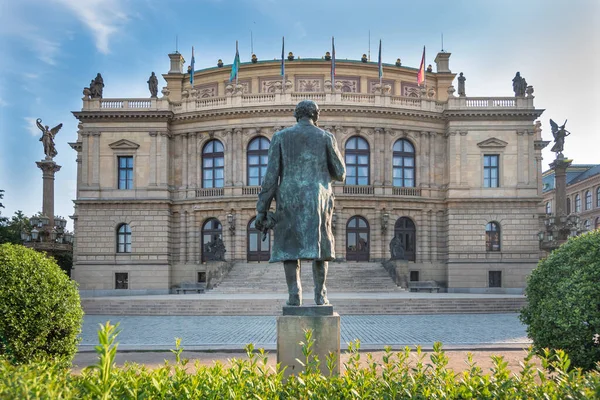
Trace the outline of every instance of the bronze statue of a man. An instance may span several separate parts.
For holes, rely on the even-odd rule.
[[[319,109],[315,101],[303,100],[297,106],[294,114],[298,124],[275,133],[270,144],[267,169],[257,204],[257,215],[255,224],[258,229],[265,231],[274,224],[274,241],[269,262],[283,262],[289,297],[287,304],[291,306],[298,306],[302,304],[302,289],[300,279],[300,260],[312,260],[313,278],[315,286],[315,304],[320,305],[328,304],[327,293],[325,285],[329,261],[335,258],[334,238],[331,224],[334,206],[334,198],[331,182],[345,180],[345,164],[332,134],[317,127]],[[275,215],[267,215],[273,198],[277,201]]]

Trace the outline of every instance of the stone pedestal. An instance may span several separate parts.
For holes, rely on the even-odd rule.
[[[327,359],[329,353],[333,353],[335,360],[335,366],[332,372],[338,376],[340,372],[340,340],[341,335],[339,314],[334,312],[332,306],[303,306],[299,307],[284,307],[284,315],[277,318],[277,361],[282,367],[286,367],[285,376],[296,375],[305,370],[297,360],[305,361],[300,342],[305,342],[305,330],[312,329],[314,342],[312,348],[313,356],[317,356],[320,362],[320,370],[323,375],[328,376]]]
[[[565,159],[563,155],[559,154],[555,160],[550,164],[550,168],[555,171],[555,202],[554,206],[555,210],[554,214],[559,217],[567,215],[566,204],[566,173],[567,169],[571,164],[573,160]]]
[[[46,215],[50,219],[49,224],[50,228],[54,226],[54,187],[55,173],[61,169],[61,166],[57,165],[52,159],[47,159],[36,162],[37,166],[43,171],[43,197],[42,214]]]

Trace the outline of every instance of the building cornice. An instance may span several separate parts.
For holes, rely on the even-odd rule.
[[[115,111],[107,111],[103,110],[101,111],[76,111],[72,112],[77,119],[84,122],[89,122],[90,120],[107,119],[132,120],[148,119],[170,121],[174,115],[172,111]]]

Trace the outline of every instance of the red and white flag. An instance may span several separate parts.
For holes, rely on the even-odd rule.
[[[425,80],[425,46],[424,46],[422,58],[420,66],[418,72],[417,77],[417,81],[418,85],[421,85]]]

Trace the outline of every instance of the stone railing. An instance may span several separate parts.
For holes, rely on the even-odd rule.
[[[167,98],[155,99],[84,99],[83,106],[83,111],[106,111],[125,110],[146,111],[163,110],[178,113],[185,113],[225,108],[230,108],[273,105],[278,106],[285,105],[294,106],[300,101],[306,99],[315,100],[320,106],[339,105],[358,105],[366,107],[380,107],[418,110],[439,113],[446,111],[461,110],[534,109],[533,97],[496,97],[492,98],[474,97],[451,97],[445,102],[427,98],[421,98],[360,93],[287,92],[279,93],[234,94],[230,95],[199,99],[191,96],[178,101],[171,101]]]
[[[224,194],[224,188],[204,188],[200,189],[196,189],[196,197],[222,197]]]
[[[420,188],[410,187],[393,187],[392,190],[392,194],[396,196],[421,196],[421,190]]]
[[[257,195],[260,193],[261,187],[259,186],[247,186],[242,188],[242,195]]]
[[[372,186],[362,186],[346,185],[344,186],[343,187],[343,194],[352,195],[373,195],[374,193],[374,187]]]

